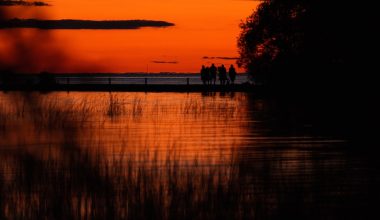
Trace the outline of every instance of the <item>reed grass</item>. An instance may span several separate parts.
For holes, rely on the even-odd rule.
[[[244,101],[227,102],[222,99],[214,99],[206,101],[201,98],[187,98],[183,100],[156,100],[149,104],[143,95],[125,96],[113,93],[90,99],[84,95],[78,100],[70,98],[66,100],[47,94],[1,94],[0,111],[0,219],[366,219],[376,213],[375,204],[364,199],[378,198],[377,175],[367,175],[377,170],[375,166],[368,166],[356,157],[352,160],[341,152],[331,152],[329,148],[303,148],[290,151],[282,146],[245,146],[225,158],[216,152],[208,161],[200,157],[185,158],[173,143],[168,143],[166,157],[152,146],[141,146],[139,151],[129,150],[128,141],[115,148],[115,152],[110,153],[103,142],[87,137],[89,142],[81,141],[82,136],[97,132],[102,135],[104,124],[125,121],[137,124],[141,118],[151,115],[156,116],[158,121],[168,114],[183,118],[195,123],[199,117],[227,123],[229,117],[245,119],[240,111],[245,108]],[[37,134],[61,138],[58,141],[46,144]],[[18,141],[33,132],[32,140]],[[34,144],[34,150],[30,150],[30,143]]]
[[[107,160],[99,154],[94,155],[93,152],[77,152],[62,153],[62,159],[51,159],[41,160],[31,154],[23,153],[7,158],[6,163],[1,163],[0,190],[1,199],[0,210],[4,218],[11,219],[119,219],[213,219],[225,217],[233,219],[241,219],[249,214],[248,204],[252,202],[248,194],[243,193],[241,188],[237,182],[234,164],[229,164],[223,167],[205,167],[197,165],[196,158],[194,158],[194,163],[183,167],[178,159],[169,157],[164,161],[159,161],[157,157],[150,157],[146,154],[138,155],[120,155]]]

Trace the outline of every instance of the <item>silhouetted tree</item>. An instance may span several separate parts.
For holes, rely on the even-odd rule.
[[[276,94],[288,103],[288,98],[296,98],[297,108],[301,107],[307,109],[316,124],[324,124],[323,129],[327,128],[343,133],[352,138],[357,137],[359,141],[370,140],[373,130],[364,128],[373,127],[378,119],[378,111],[373,102],[376,98],[377,81],[374,73],[377,68],[377,62],[376,57],[378,41],[375,33],[377,9],[369,2],[358,2],[352,3],[341,0],[328,1],[312,0],[264,0],[253,14],[241,25],[242,31],[238,40],[238,45],[240,54],[239,65],[244,67],[253,80],[262,84],[266,91]]]
[[[353,70],[360,74],[364,74],[363,69],[368,61],[369,48],[371,43],[370,32],[372,28],[370,22],[369,4],[352,4],[346,1],[338,0],[328,2],[315,0],[264,0],[253,14],[241,25],[242,31],[238,41],[240,56],[238,64],[244,67],[254,80],[261,83],[274,90],[281,88],[292,88],[315,89],[323,86],[327,90],[334,88],[338,85],[343,88],[349,87],[355,81],[353,75],[347,74]]]

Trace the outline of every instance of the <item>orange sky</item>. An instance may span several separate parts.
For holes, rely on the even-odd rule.
[[[53,5],[49,7],[10,7],[9,17],[53,19],[91,19],[96,20],[133,19],[161,20],[175,23],[175,27],[163,28],[145,28],[137,30],[69,30],[35,31],[30,35],[36,35],[31,39],[25,36],[21,39],[28,49],[36,39],[43,38],[44,42],[43,48],[32,48],[39,53],[33,56],[38,64],[31,67],[25,67],[24,70],[35,71],[70,72],[168,72],[198,72],[202,64],[216,63],[228,65],[236,61],[219,59],[207,60],[201,58],[205,56],[212,57],[237,57],[236,40],[240,31],[238,24],[253,12],[258,3],[254,1],[240,0],[196,0],[188,1],[160,0],[143,0],[139,1],[123,0],[56,0],[47,2]],[[54,65],[49,61],[58,55],[63,62]],[[158,64],[151,61],[176,61],[176,64]],[[0,47],[0,55],[6,56],[5,45]],[[46,45],[51,45],[55,53],[50,52]]]

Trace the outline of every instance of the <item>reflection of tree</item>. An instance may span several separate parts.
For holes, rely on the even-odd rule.
[[[370,156],[361,150],[353,149],[351,143],[338,138],[329,136],[329,132],[316,127],[305,128],[305,124],[310,123],[309,119],[298,103],[291,103],[273,98],[259,98],[253,93],[249,100],[250,126],[250,134],[255,134],[252,138],[256,140],[246,147],[242,146],[237,153],[238,169],[238,178],[240,183],[251,183],[247,186],[254,197],[253,210],[257,219],[370,219],[378,215],[374,207],[380,194],[377,186],[380,180],[377,174],[378,170],[378,161],[375,156]]]

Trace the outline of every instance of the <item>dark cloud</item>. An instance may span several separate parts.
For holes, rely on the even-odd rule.
[[[178,64],[178,61],[158,61],[154,60],[156,61],[152,61],[152,63],[161,64]]]
[[[0,6],[50,6],[49,4],[41,1],[32,1],[15,0],[0,0]]]
[[[15,29],[0,30],[1,38],[1,44],[5,43],[5,46],[0,48],[0,79],[3,74],[16,73],[37,73],[45,71],[55,73],[72,71],[73,69],[79,72],[99,72],[103,71],[107,68],[107,64],[99,62],[90,62],[78,59],[78,58],[72,55],[71,48],[59,43],[54,33],[38,29],[31,29],[25,35],[25,30],[21,28],[13,28]],[[0,27],[10,18],[14,17],[11,7],[0,7]],[[25,13],[30,14],[30,7],[20,7],[18,11],[21,14]],[[45,17],[49,16],[43,11],[38,11],[36,15]]]
[[[144,27],[165,27],[174,26],[174,24],[169,22],[164,21],[144,20],[105,20],[101,21],[87,20],[49,20],[27,19],[16,19],[4,20],[0,23],[0,29],[9,28],[27,28],[50,29],[136,29]]]
[[[213,59],[228,60],[236,60],[239,58],[237,57],[211,57],[205,56],[201,58],[204,59]]]

